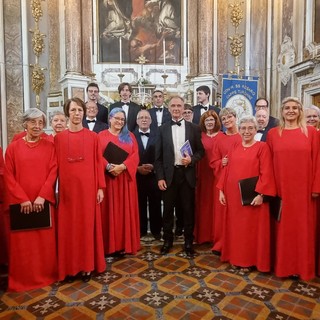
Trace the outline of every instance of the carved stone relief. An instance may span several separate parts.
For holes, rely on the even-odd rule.
[[[294,64],[295,58],[295,49],[292,42],[291,38],[289,36],[285,36],[283,41],[281,45],[281,49],[278,58],[277,68],[279,73],[280,78],[282,83],[286,86],[291,76],[291,72],[290,67]]]

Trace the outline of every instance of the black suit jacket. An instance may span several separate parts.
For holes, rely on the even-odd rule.
[[[98,109],[98,113],[96,117],[97,119],[98,120],[104,123],[108,124],[108,108],[98,103],[97,102]]]
[[[148,110],[150,114],[152,120],[151,127],[154,128],[158,128],[157,117],[157,110],[154,106],[153,108],[149,109]],[[171,115],[167,107],[163,107],[162,113],[163,111],[162,120],[162,125],[167,122],[171,121]]]
[[[108,125],[105,123],[101,121],[97,120],[96,121],[92,131],[98,133],[103,130],[108,129]],[[84,119],[82,123],[85,128],[89,129],[89,127],[86,121],[86,119]]]
[[[274,127],[277,127],[279,125],[279,121],[278,119],[271,116],[269,116],[269,120],[268,124],[265,128],[261,137],[260,141],[262,141],[266,142],[267,135],[269,130]]]
[[[169,187],[173,179],[175,158],[174,155],[174,147],[173,143],[171,126],[171,122],[167,122],[159,128],[160,133],[159,138],[156,144],[156,154],[155,167],[157,179],[158,181],[164,179]],[[190,165],[185,169],[185,173],[186,179],[191,187],[196,187],[196,168],[195,164],[203,157],[204,153],[204,148],[201,141],[201,132],[199,126],[189,122],[185,121],[185,141],[189,140],[193,153]]]
[[[200,123],[201,113],[201,105],[197,105],[193,107],[193,123],[198,124]],[[209,105],[209,110],[212,110],[215,111],[219,116],[220,110],[221,109],[215,106]]]
[[[134,131],[137,126],[136,119],[137,121],[137,115],[141,108],[139,105],[131,101],[130,101],[128,110],[127,125],[129,131],[134,132]],[[115,108],[122,108],[122,102],[120,101],[110,105],[110,111]]]

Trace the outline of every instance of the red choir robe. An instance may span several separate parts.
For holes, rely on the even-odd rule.
[[[20,132],[14,135],[11,142],[13,142],[22,138],[26,136],[26,131],[21,131],[23,132]],[[44,140],[45,139],[49,136],[44,132],[41,134],[41,136]]]
[[[315,201],[311,196],[312,192],[320,193],[319,160],[319,144],[316,130],[313,127],[307,126],[308,138],[299,128],[291,130],[283,129],[281,137],[278,128],[274,128],[269,131],[267,138],[272,154],[277,190],[278,195],[282,198],[282,203],[281,218],[280,222],[274,222],[275,234],[275,274],[280,277],[285,277],[293,275],[299,275],[302,280],[309,280],[315,277]]]
[[[266,272],[270,271],[270,224],[269,203],[264,203],[259,206],[242,206],[238,180],[259,176],[255,191],[261,194],[274,196],[276,192],[270,149],[266,143],[262,142],[257,142],[250,147],[244,147],[240,144],[236,145],[229,155],[228,165],[224,169],[217,187],[224,192],[226,200],[226,209],[224,223],[224,229],[221,260],[229,262],[234,265],[244,267],[256,266],[259,271]]]
[[[320,197],[318,197],[314,200],[316,200],[316,239],[315,237],[316,242],[315,246],[316,250],[316,272],[317,276],[320,276]],[[318,129],[317,131],[318,135],[319,142],[320,144],[320,130]]]
[[[104,256],[101,219],[101,205],[97,203],[97,195],[98,189],[105,189],[101,150],[97,134],[83,127],[83,129],[77,132],[73,132],[66,130],[56,135],[54,141],[58,160],[59,172],[58,182],[59,188],[58,223],[58,256],[59,278],[62,281],[67,275],[72,276],[77,275],[80,271],[89,272],[94,270],[99,273],[104,271],[106,267]]]
[[[219,180],[223,168],[222,163],[222,159],[229,154],[230,150],[232,150],[237,144],[241,143],[241,137],[239,133],[232,135],[228,135],[224,134],[220,135],[216,142],[212,151],[212,155],[210,161],[210,167],[212,167],[214,171],[215,180],[214,189],[214,217],[212,223],[213,245],[212,251],[221,252],[222,248],[223,231],[224,223],[223,218],[224,220],[225,214],[224,214],[226,207],[222,206],[219,200],[219,192],[216,188],[216,185]]]
[[[140,247],[140,231],[139,216],[138,199],[136,183],[136,173],[139,161],[138,145],[134,136],[131,132],[130,135],[133,143],[124,143],[119,141],[118,136],[114,135],[107,130],[103,130],[98,135],[101,142],[102,154],[110,141],[129,153],[127,159],[123,162],[127,169],[115,178],[105,175],[105,179],[107,188],[105,197],[102,204],[102,210],[103,232],[105,252],[107,254],[123,251],[130,254],[136,254]],[[108,163],[104,158],[104,168]]]
[[[210,137],[202,131],[201,138],[205,151],[205,155],[197,164],[197,177],[195,218],[195,226],[194,231],[195,241],[198,243],[213,242],[214,235],[213,234],[213,221],[215,216],[214,205],[216,198],[218,199],[218,193],[216,187],[216,178],[212,169],[209,164],[210,164],[213,153],[213,148],[216,142],[224,137],[223,132],[218,132],[216,136]]]
[[[9,235],[8,234],[8,230],[5,226],[5,222],[4,207],[3,205],[5,196],[4,194],[5,190],[4,185],[4,167],[3,152],[1,147],[0,149],[0,249],[0,265],[4,265],[8,263],[7,241]]]
[[[26,201],[33,202],[39,196],[47,200],[53,205],[55,201],[54,192],[54,186],[57,175],[57,163],[56,156],[53,144],[44,139],[40,140],[40,143],[31,148],[22,138],[8,145],[5,156],[5,180],[7,189],[8,189],[6,202],[9,204],[19,204]],[[47,286],[57,280],[56,227],[54,217],[54,208],[51,204],[51,215],[52,227],[47,229],[41,229],[29,231],[19,231],[9,232],[9,272],[8,291],[24,291]],[[6,217],[9,221],[9,212],[7,211]]]

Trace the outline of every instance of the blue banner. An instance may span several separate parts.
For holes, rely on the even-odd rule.
[[[222,108],[227,107],[232,107],[236,112],[238,120],[239,119],[244,116],[254,114],[254,104],[257,98],[258,92],[258,77],[250,77],[246,76],[240,77],[236,75],[223,75],[222,81]]]

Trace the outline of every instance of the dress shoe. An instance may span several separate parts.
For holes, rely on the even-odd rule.
[[[75,281],[76,277],[76,276],[67,275],[64,280],[65,282],[69,283],[73,283]]]
[[[86,274],[86,272],[82,274],[82,281],[85,282],[89,282],[91,279],[91,272],[87,272]]]
[[[165,241],[160,251],[161,254],[163,255],[168,254],[173,245],[172,242],[168,241]]]
[[[187,256],[191,256],[195,254],[195,252],[193,248],[193,246],[191,242],[185,242],[184,249]]]

